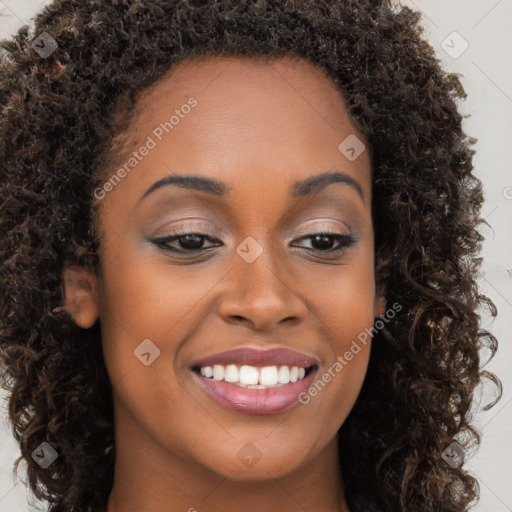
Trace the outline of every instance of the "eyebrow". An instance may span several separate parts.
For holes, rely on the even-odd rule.
[[[139,200],[140,201],[155,191],[165,186],[175,186],[191,190],[199,191],[222,197],[227,197],[232,187],[226,183],[208,177],[193,175],[169,175],[157,181],[149,187]],[[328,171],[323,173],[303,179],[292,184],[290,191],[292,197],[300,197],[308,195],[321,190],[331,183],[338,183],[346,185],[355,190],[365,203],[365,198],[362,190],[357,181],[347,174],[337,171]]]

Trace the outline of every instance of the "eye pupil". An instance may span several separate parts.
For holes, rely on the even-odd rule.
[[[201,248],[203,241],[203,237],[199,235],[195,234],[189,234],[180,237],[180,244],[183,248],[192,250],[196,249]]]
[[[328,249],[332,248],[333,243],[333,239],[332,236],[328,235],[316,235],[312,238],[314,242],[320,242],[320,249]]]

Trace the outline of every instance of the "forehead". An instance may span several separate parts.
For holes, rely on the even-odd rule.
[[[315,129],[322,125],[323,130],[339,131],[348,129],[352,132],[357,131],[347,112],[345,99],[336,85],[324,70],[304,59],[288,56],[276,58],[262,57],[231,57],[205,57],[182,62],[175,65],[159,80],[141,92],[137,100],[130,129],[132,133],[147,133],[156,120],[167,119],[166,113],[172,113],[193,96],[200,102],[200,115],[190,116],[186,123],[197,128],[200,123],[207,120],[218,121],[211,127],[214,131],[219,123],[228,122],[232,125],[238,121],[241,127],[253,128],[264,121],[274,121],[263,128],[268,134],[284,128],[289,131],[291,121],[300,128],[305,127],[300,122],[311,126]]]
[[[227,103],[234,101],[239,104],[245,98],[245,106],[258,101],[271,104],[271,96],[282,102],[283,96],[292,101],[292,96],[301,97],[305,102],[309,102],[311,109],[344,106],[344,99],[336,85],[324,70],[304,59],[295,57],[241,56],[216,57],[199,58],[178,63],[171,68],[163,77],[146,89],[139,95],[136,113],[140,115],[144,112],[155,113],[157,104],[161,106],[170,103],[176,96],[193,91],[197,93],[209,93],[211,98],[219,102],[223,100]],[[235,90],[253,93],[249,96],[229,94]]]
[[[346,138],[355,136],[366,144],[364,137],[358,130],[347,113],[345,99],[332,79],[321,69],[304,59],[288,57],[273,58],[237,57],[209,57],[182,62],[173,66],[163,77],[139,94],[130,124],[112,145],[113,152],[125,153],[142,145],[164,123],[174,115],[175,121],[166,132],[160,129],[161,140],[155,140],[156,146],[138,167],[154,180],[166,174],[196,174],[213,175],[237,187],[236,182],[252,185],[265,179],[290,183],[334,168],[358,177],[362,188],[370,189],[370,163],[367,150],[353,162],[338,148]],[[130,173],[129,180],[134,186],[151,184],[140,172]],[[194,108],[181,109],[191,98],[198,103]]]

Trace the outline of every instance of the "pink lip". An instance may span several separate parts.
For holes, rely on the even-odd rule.
[[[301,353],[287,349],[281,348],[266,350],[258,350],[247,347],[241,347],[202,358],[195,361],[190,365],[193,367],[212,366],[216,364],[226,365],[231,364],[236,364],[240,365],[244,364],[258,367],[280,365],[306,367],[320,364],[316,359]]]
[[[314,368],[305,378],[299,381],[274,388],[260,389],[249,389],[238,386],[234,384],[221,381],[216,381],[193,372],[194,377],[208,394],[220,404],[232,410],[248,414],[259,415],[272,414],[282,412],[299,403],[298,399],[301,393],[306,392],[310,386],[317,371]]]

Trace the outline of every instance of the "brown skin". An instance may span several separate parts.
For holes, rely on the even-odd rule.
[[[385,298],[378,295],[375,288],[370,162],[367,150],[352,163],[338,149],[339,143],[352,133],[368,144],[348,118],[343,99],[333,82],[309,62],[287,58],[268,63],[252,59],[227,57],[181,63],[141,95],[134,123],[120,141],[137,150],[154,129],[192,96],[199,102],[102,201],[100,224],[102,235],[99,275],[75,266],[64,271],[66,307],[78,325],[87,329],[100,317],[105,361],[113,387],[115,418],[116,465],[114,485],[108,503],[108,512],[189,510],[193,506],[200,512],[281,510],[317,512],[347,511],[338,464],[337,433],[354,404],[366,373],[370,344],[364,347],[308,405],[297,404],[283,413],[255,416],[232,411],[218,404],[199,387],[190,369],[192,360],[241,346],[265,349],[284,347],[315,357],[320,363],[319,378],[343,355],[360,332],[373,325],[374,317],[385,313]],[[231,187],[231,194],[223,198],[172,186],[162,187],[138,202],[146,190],[156,181],[170,174],[193,174],[222,180]],[[204,241],[202,247],[214,247],[203,256],[167,253],[149,240],[188,226],[196,233],[212,235],[219,242]],[[336,182],[306,197],[292,197],[288,191],[293,182],[334,169],[350,175],[361,187],[364,199],[351,187]],[[318,233],[321,227],[357,237],[354,245],[328,256],[314,239],[301,237]],[[144,366],[134,355],[133,350],[148,337],[162,352],[150,366]],[[263,247],[263,253],[249,264],[234,250],[249,235]],[[261,459],[249,468],[236,455],[250,441],[261,451]],[[184,250],[183,241],[173,241],[171,247]],[[327,248],[340,245],[335,237]],[[108,180],[125,159],[106,176]]]

